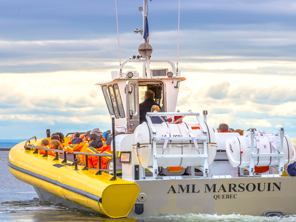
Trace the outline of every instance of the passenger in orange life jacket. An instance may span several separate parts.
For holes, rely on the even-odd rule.
[[[83,142],[82,142],[76,146],[74,147],[74,151],[81,152],[85,152],[85,151],[88,147],[89,146],[88,142],[89,136],[91,131],[87,131],[85,135],[84,134]]]
[[[221,123],[217,129],[218,133],[228,133],[229,131],[228,132],[229,128],[228,125],[224,123]]]
[[[74,151],[85,153],[87,148],[89,147],[89,141],[88,143],[90,132],[92,131],[87,131],[84,138],[84,141],[73,148]],[[79,161],[85,163],[85,156],[83,155],[79,155]]]
[[[112,139],[112,134],[109,134],[107,138],[106,145],[106,146],[101,148],[99,151],[100,154],[113,154],[113,152],[111,150],[111,144],[113,137]],[[107,168],[107,164],[110,159],[112,159],[112,157],[108,157],[110,156],[106,157],[101,157],[101,169],[105,169]],[[97,168],[99,168],[99,163],[98,161],[97,165],[98,163]]]
[[[73,153],[75,150],[76,152],[76,146],[82,142],[82,139],[80,137],[80,133],[76,132],[74,135],[73,139],[69,143],[67,147],[64,147],[64,149],[66,152]]]
[[[89,146],[86,150],[85,152],[88,153],[93,153],[97,154],[100,152],[96,151],[103,146],[103,144],[100,138],[95,134],[90,134],[89,139]],[[88,167],[93,168],[97,168],[98,158],[97,156],[88,156]],[[86,161],[86,160],[82,159],[82,161],[85,165]]]
[[[51,140],[50,145],[50,149],[57,150],[63,150],[63,146],[62,148],[61,144],[59,140]],[[48,155],[55,156],[56,156],[56,153],[54,151],[50,152],[52,151],[48,151]]]
[[[72,140],[72,144],[78,144],[82,142],[82,139],[80,137],[80,133],[76,132],[74,136],[74,139]]]
[[[103,134],[102,131],[98,128],[94,128],[93,131],[92,129],[90,134],[95,134],[100,137],[102,142],[105,143],[106,142],[104,136],[103,138]]]
[[[43,139],[41,142],[40,147],[47,148],[49,149],[49,141],[47,139]],[[41,154],[45,154],[45,150],[43,150],[39,149],[39,153]]]

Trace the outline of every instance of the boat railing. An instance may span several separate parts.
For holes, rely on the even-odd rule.
[[[39,152],[39,150],[45,150],[45,154],[41,157],[48,157],[48,153],[49,151],[51,152],[55,152],[55,156],[54,160],[59,160],[59,153],[63,153],[64,155],[64,161],[63,159],[62,163],[67,163],[67,152],[63,150],[52,149],[41,147],[36,146],[32,145],[25,145],[25,149],[32,149],[34,150],[33,154],[38,154]]]
[[[110,172],[114,171],[114,170],[102,169],[101,157],[111,157],[112,160],[113,155],[111,154],[103,154],[87,153],[77,152],[73,152],[74,156],[74,161],[73,163],[75,167],[75,170],[79,169],[78,168],[78,160],[77,155],[81,155],[85,156],[85,166],[82,170],[94,169],[98,169],[98,173],[97,171],[96,175],[101,175],[102,171],[109,172]],[[98,161],[99,167],[97,168],[90,168],[88,165],[88,156],[96,156],[98,157]],[[115,176],[116,174],[116,170],[115,168],[115,172],[113,172]]]
[[[85,156],[86,160],[85,163],[85,167],[81,170],[85,170],[92,169],[97,170],[99,171],[95,174],[100,176],[102,172],[111,172],[113,171],[113,176],[110,181],[115,181],[117,176],[116,163],[116,153],[115,138],[115,134],[113,134],[113,145],[112,143],[113,149],[113,154],[109,154],[103,153],[104,154],[96,153],[89,153],[77,152],[73,152],[74,158],[74,160],[72,164],[75,168],[75,170],[78,170],[78,161],[79,163],[77,156],[80,155]],[[38,154],[39,152],[37,151],[41,150],[45,150],[45,154],[41,157],[48,157],[48,152],[55,152],[55,156],[54,160],[59,160],[59,155],[61,152],[64,156],[64,160],[60,163],[67,163],[67,152],[64,150],[52,149],[31,145],[31,139],[35,139],[35,144],[37,140],[37,137],[35,136],[26,141],[24,146],[25,150],[29,150],[33,149],[34,150],[33,154]],[[100,168],[102,168],[101,161],[101,157],[111,157],[112,160],[113,158],[113,170],[103,169]],[[99,168],[92,168],[88,167],[88,156],[98,156]],[[115,132],[115,119],[113,116],[112,121],[112,131]],[[67,135],[68,136],[69,132]]]
[[[88,156],[98,156],[98,158],[99,168],[92,168],[88,166],[88,161],[85,161],[85,165],[83,169],[81,170],[86,170],[90,169],[93,170],[97,170],[99,171],[95,174],[97,175],[101,175],[103,171],[104,172],[112,172],[113,170],[113,176],[112,180],[114,180],[113,178],[115,177],[116,179],[116,169],[110,170],[106,169],[102,169],[101,158],[102,157],[111,157],[112,160],[113,155],[111,154],[103,154],[87,153],[77,152],[73,152],[74,158],[74,160],[72,164],[71,165],[75,167],[75,170],[78,170],[79,161],[77,157],[79,155],[85,156],[85,159],[88,160]],[[55,158],[52,160],[59,160],[59,154],[63,154],[64,157],[62,163],[66,164],[67,162],[67,155],[68,153],[64,150],[51,149],[32,145],[28,145],[29,141],[33,138],[35,138],[37,142],[37,140],[36,135],[28,140],[27,141],[24,147],[25,147],[26,150],[30,150],[32,149],[34,150],[33,154],[38,154],[40,149],[45,151],[45,154],[41,157],[48,157],[48,152],[54,152],[55,154]]]
[[[30,146],[31,142],[31,139],[35,138],[35,143],[37,141],[37,137],[35,136],[32,137],[26,141],[24,147],[26,147],[28,143]]]

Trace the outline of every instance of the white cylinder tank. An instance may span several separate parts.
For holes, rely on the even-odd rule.
[[[250,165],[251,147],[251,137],[239,136],[230,138],[226,142],[226,151],[230,164],[234,167],[247,167]],[[280,137],[272,135],[261,135],[259,136],[255,136],[254,141],[254,152],[257,154],[278,154],[280,151]],[[284,166],[292,163],[295,159],[295,154],[293,145],[291,139],[286,134],[283,139]],[[279,157],[254,157],[254,166],[275,166],[279,164]]]
[[[198,149],[196,149],[194,142],[191,140],[183,140],[179,141],[169,140],[165,150],[163,149],[165,138],[169,136],[170,138],[175,137],[189,137],[194,135],[194,137],[198,136],[202,136],[202,131],[188,125],[184,122],[180,124],[172,124],[164,122],[160,124],[152,124],[156,131],[156,137],[162,137],[163,139],[157,141],[156,146],[156,155],[167,154],[172,154],[176,155],[180,154],[193,155],[204,154],[203,141],[197,141]],[[144,122],[137,127],[134,132],[132,142],[133,152],[133,156],[135,160],[141,167],[146,168],[153,165],[153,156],[152,141],[150,131],[148,124]],[[187,156],[186,158],[157,158],[157,165],[165,168],[173,166],[180,166],[185,168],[189,166],[204,166],[204,158],[199,158]],[[216,147],[217,147],[215,135],[213,129],[205,123],[204,126],[207,132],[207,144],[208,164],[212,163],[215,157],[216,153]]]

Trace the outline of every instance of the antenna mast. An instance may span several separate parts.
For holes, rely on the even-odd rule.
[[[179,39],[180,25],[180,0],[179,0],[179,4],[178,15],[178,36],[177,51],[177,64],[176,75],[180,75],[177,73],[179,73],[178,68],[179,54]]]

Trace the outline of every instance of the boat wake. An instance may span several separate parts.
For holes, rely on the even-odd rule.
[[[158,221],[162,222],[173,221],[183,222],[196,221],[203,221],[207,222],[214,221],[226,221],[230,222],[245,221],[264,222],[283,221],[296,221],[296,215],[292,215],[281,217],[264,217],[258,216],[242,215],[238,214],[224,215],[219,215],[213,214],[215,215],[205,214],[187,214],[183,215],[165,215],[158,217],[154,217],[144,218],[144,221]],[[140,219],[143,221],[143,218]]]
[[[11,201],[1,202],[0,214],[3,213],[16,213],[24,211],[30,211],[57,210],[65,210],[66,208],[61,205],[60,206],[51,204],[51,203],[43,201],[40,201],[39,198],[34,198],[33,200],[19,201]]]

